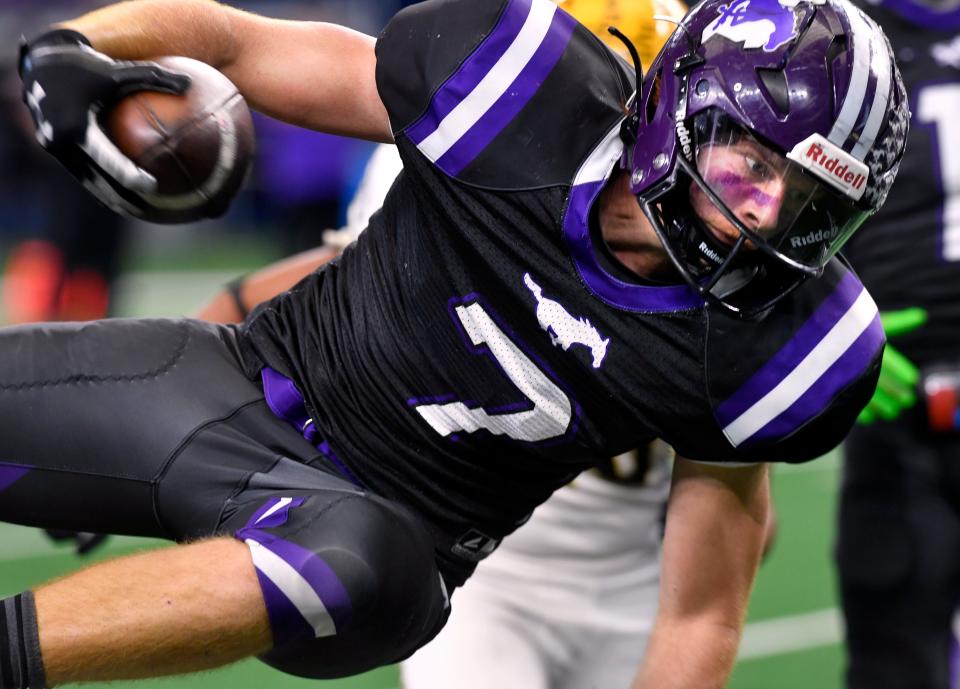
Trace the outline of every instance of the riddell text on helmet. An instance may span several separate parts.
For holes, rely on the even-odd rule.
[[[796,145],[787,157],[852,198],[859,200],[865,191],[868,169],[866,165],[830,142],[822,135],[814,134]]]

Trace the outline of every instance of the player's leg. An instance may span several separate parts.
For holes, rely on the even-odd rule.
[[[268,619],[248,548],[233,538],[217,538],[186,545],[168,547],[103,562],[34,590],[43,667],[48,687],[69,682],[126,679],[188,672],[217,667],[270,649],[272,640]]]
[[[920,443],[902,427],[886,424],[854,430],[847,442],[837,551],[843,607],[846,621],[848,662],[847,685],[852,689],[908,687],[939,689],[947,687],[952,612],[956,605],[957,576],[960,559],[960,526],[950,483],[950,469],[956,461],[957,441],[935,438]]]
[[[6,466],[10,479],[0,498],[0,511],[6,519],[69,528],[99,528],[166,536],[182,540],[217,535],[241,536],[243,544],[226,537],[144,554],[89,569],[37,591],[37,621],[31,630],[24,627],[24,598],[4,606],[17,613],[0,632],[1,646],[0,686],[23,687],[25,670],[37,667],[36,632],[52,682],[149,676],[219,665],[242,656],[267,651],[265,659],[284,670],[315,676],[339,676],[400,659],[435,632],[444,619],[444,596],[429,534],[407,510],[362,493],[352,484],[319,468],[321,454],[291,427],[268,411],[261,388],[243,374],[227,330],[186,322],[147,328],[142,323],[88,325],[83,333],[58,330],[51,336],[78,374],[10,383],[10,390],[24,390],[31,407],[67,412],[80,401],[71,386],[81,382],[88,407],[77,409],[70,423],[53,424],[55,441],[29,429],[27,412],[6,427],[0,443],[16,449],[23,464]],[[112,371],[88,370],[97,355],[110,357],[120,335],[136,354],[112,359]],[[324,570],[321,583],[340,592],[331,602],[322,589],[307,594],[318,568]],[[303,623],[318,609],[329,611],[333,628]],[[43,332],[32,329],[24,335],[39,351],[45,348]],[[260,512],[270,500],[290,502],[284,509]],[[350,615],[330,613],[347,603]],[[119,438],[105,432],[116,426]]]
[[[549,689],[549,655],[556,638],[549,626],[539,617],[528,610],[515,606],[508,597],[502,595],[503,586],[519,585],[517,580],[505,581],[485,571],[482,562],[476,573],[454,596],[450,619],[437,637],[400,665],[403,689],[491,689]]]
[[[307,677],[332,678],[351,675],[400,660],[435,634],[445,618],[445,591],[434,561],[431,537],[410,512],[380,498],[351,490],[344,485],[314,492],[291,486],[290,491],[264,500],[262,495],[243,497],[239,503],[225,505],[234,515],[222,526],[229,529],[241,523],[233,538],[216,538],[135,555],[97,565],[35,591],[40,645],[48,683],[151,677],[214,668],[255,654],[282,671]]]
[[[180,539],[215,531],[221,505],[207,505],[202,484],[180,510],[165,511],[172,498],[161,489],[165,477],[175,478],[177,460],[211,452],[203,444],[226,421],[241,425],[252,410],[263,407],[263,390],[243,373],[231,331],[198,323],[174,321],[112,321],[96,323],[30,326],[0,330],[0,447],[4,461],[0,466],[0,519],[44,527],[118,532]],[[219,561],[224,568],[186,570],[177,564],[183,556],[178,549],[97,568],[38,591],[39,626],[55,682],[70,674],[63,667],[74,664],[81,673],[103,649],[95,643],[77,643],[80,630],[114,629],[114,637],[130,643],[130,657],[136,660],[138,639],[130,619],[144,606],[132,581],[151,584],[177,596],[163,599],[182,605],[192,585],[203,591],[204,582],[192,578],[205,576],[242,587],[245,562],[247,582],[257,583],[246,550],[229,541],[226,546],[198,545],[190,559]],[[31,686],[42,687],[37,616],[32,594],[0,601],[0,686],[22,687],[33,674]],[[235,491],[256,467],[277,463],[276,450],[252,452],[239,442],[219,442],[230,461],[206,480],[222,491]],[[189,636],[190,626],[166,627],[153,643],[171,635],[171,629]],[[255,626],[251,625],[249,647],[262,648]],[[176,520],[184,512],[195,530],[187,531]],[[231,548],[231,558],[219,550],[204,558],[204,548]],[[118,648],[107,648],[108,661],[116,662]],[[205,599],[206,609],[217,609],[217,601]],[[260,600],[261,629],[266,617]],[[183,574],[171,580],[168,572]],[[291,436],[305,443],[291,428]]]

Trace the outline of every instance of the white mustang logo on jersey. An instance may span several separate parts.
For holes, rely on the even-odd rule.
[[[583,345],[591,350],[593,359],[593,368],[599,368],[606,354],[609,338],[603,339],[587,318],[574,318],[559,302],[543,297],[541,288],[531,277],[529,273],[525,273],[524,282],[537,300],[536,315],[541,328],[549,334],[553,345],[559,345],[565,351],[575,344]]]

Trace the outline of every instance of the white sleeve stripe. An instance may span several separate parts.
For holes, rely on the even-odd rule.
[[[515,40],[493,67],[473,90],[442,120],[437,129],[422,141],[418,146],[423,153],[431,162],[435,162],[463,137],[504,94],[530,61],[546,37],[557,9],[553,3],[540,0],[534,0],[524,25]]]
[[[773,389],[723,429],[724,434],[735,448],[744,442],[786,410],[813,386],[854,343],[873,321],[879,311],[865,288],[844,315],[808,355]]]

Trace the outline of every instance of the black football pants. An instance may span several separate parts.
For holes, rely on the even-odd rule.
[[[179,541],[215,535],[239,537],[251,546],[277,647],[263,659],[287,671],[316,678],[343,676],[402,659],[436,633],[447,615],[446,595],[435,562],[433,541],[413,511],[372,494],[344,478],[324,456],[293,427],[273,414],[265,403],[257,360],[243,348],[238,329],[188,320],[111,320],[0,328],[0,520],[39,527],[168,538]],[[294,578],[300,587],[283,585]]]

